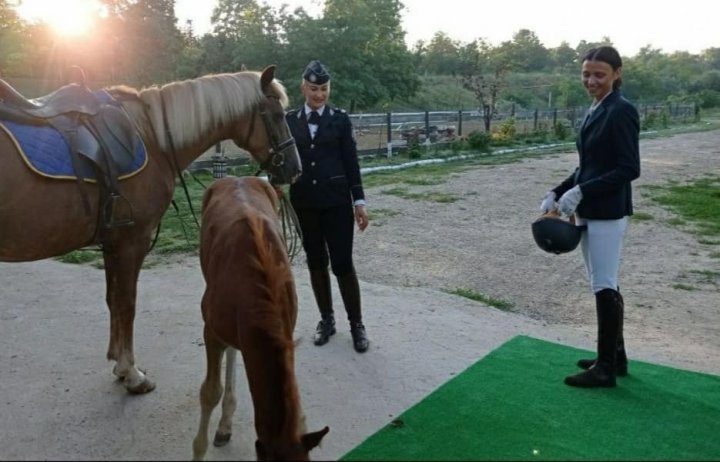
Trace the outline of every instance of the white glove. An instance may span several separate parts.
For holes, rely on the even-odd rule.
[[[564,215],[570,216],[574,214],[577,207],[583,196],[579,185],[572,188],[562,195],[558,202],[559,209]]]
[[[546,213],[550,212],[551,210],[555,210],[558,206],[556,200],[556,193],[553,191],[549,191],[543,200],[540,207],[541,212]]]

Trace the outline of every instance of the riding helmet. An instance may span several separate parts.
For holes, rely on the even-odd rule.
[[[576,248],[580,241],[582,232],[585,227],[577,226],[572,222],[563,219],[556,213],[551,212],[542,216],[531,224],[532,233],[536,243],[543,250],[550,253],[559,254],[570,252]]]

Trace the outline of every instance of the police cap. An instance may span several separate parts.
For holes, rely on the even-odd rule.
[[[307,66],[303,74],[303,78],[307,81],[313,84],[321,85],[327,83],[330,79],[330,75],[326,67],[320,62],[316,60],[312,60]]]

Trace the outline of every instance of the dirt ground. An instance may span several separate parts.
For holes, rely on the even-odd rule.
[[[567,175],[576,164],[576,153],[569,152],[502,166],[484,167],[453,175],[441,185],[408,187],[412,192],[437,191],[460,197],[452,205],[405,199],[382,193],[386,186],[367,189],[373,221],[367,231],[356,236],[356,264],[361,283],[366,324],[371,341],[370,350],[361,356],[352,350],[349,332],[340,321],[338,334],[323,348],[313,347],[310,337],[318,318],[302,257],[294,264],[300,305],[297,329],[296,369],[309,431],[329,424],[331,431],[311,456],[318,460],[337,459],[430,392],[515,335],[527,335],[590,350],[594,349],[595,327],[593,298],[588,288],[580,252],[559,256],[543,253],[534,243],[529,229],[545,191]],[[196,258],[185,258],[145,270],[140,275],[135,341],[137,362],[159,386],[147,396],[129,396],[111,374],[111,365],[105,359],[109,325],[104,299],[104,273],[100,270],[51,260],[0,265],[0,460],[188,460],[199,414],[198,391],[205,370],[199,302],[204,285]],[[654,220],[633,220],[627,234],[620,281],[626,304],[626,343],[630,358],[720,375],[720,305],[718,245],[702,244],[688,230],[667,224],[672,215],[650,200],[648,186],[720,174],[720,130],[641,141],[642,174],[635,187],[636,211],[652,215]],[[244,380],[239,376],[235,434],[227,448],[210,448],[208,460],[253,459],[253,412]],[[467,288],[515,304],[509,313],[443,291]],[[696,290],[677,290],[676,283],[691,286]],[[577,371],[570,363],[568,373]]]
[[[467,288],[514,304],[513,312],[547,323],[594,329],[595,317],[594,299],[589,289],[580,251],[558,256],[544,253],[535,245],[529,225],[538,215],[539,204],[546,191],[564,179],[577,166],[577,153],[569,152],[513,164],[477,169],[452,175],[447,182],[436,186],[408,187],[412,193],[439,192],[453,195],[461,199],[452,204],[412,200],[382,194],[383,186],[369,192],[371,207],[390,211],[357,240],[358,272],[364,280],[383,284],[440,289]],[[650,199],[649,186],[720,174],[720,132],[712,131],[641,141],[641,176],[634,184],[635,211],[652,215],[653,220],[632,220],[627,232],[619,282],[626,302],[626,335],[630,350],[637,345],[652,343],[657,349],[678,357],[689,368],[720,373],[720,256],[720,244],[703,244],[684,227],[671,226],[667,221],[674,216]],[[678,284],[690,286],[696,290],[683,290],[672,287]]]

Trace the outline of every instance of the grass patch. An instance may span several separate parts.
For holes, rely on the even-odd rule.
[[[401,214],[401,212],[393,209],[379,208],[368,209],[368,213],[371,218],[389,218],[397,216]]]
[[[94,262],[98,262],[102,263],[102,253],[98,250],[77,250],[68,253],[64,255],[57,257],[56,260],[65,263],[80,264],[84,264]]]
[[[652,215],[648,213],[642,212],[638,212],[636,213],[635,213],[631,216],[632,220],[639,221],[651,221],[655,219],[656,218]]]
[[[476,301],[481,302],[485,304],[496,308],[503,311],[509,311],[514,307],[514,303],[506,300],[500,299],[466,288],[457,288],[453,290],[445,290],[445,292],[454,295],[456,295]]]
[[[685,284],[679,283],[678,284],[674,284],[672,287],[677,290],[692,291],[698,290],[697,289],[697,288],[693,286]]]
[[[705,245],[714,245],[712,246],[720,245],[720,241],[713,240],[707,239],[699,239],[698,242]]]
[[[708,270],[691,270],[690,273],[696,275],[700,276],[704,278],[706,282],[710,282],[710,283],[714,282],[718,279],[720,279],[720,272]]]
[[[424,201],[442,203],[453,203],[461,199],[456,195],[439,192],[425,192],[421,193],[411,192],[405,188],[401,187],[395,187],[387,190],[383,190],[381,194],[392,195],[409,200]]]
[[[683,225],[692,224],[691,232],[706,239],[720,237],[720,177],[714,176],[707,176],[703,178],[694,180],[684,184],[678,183],[671,183],[667,186],[655,190],[652,200],[669,209],[678,216],[669,221],[674,225]]]

